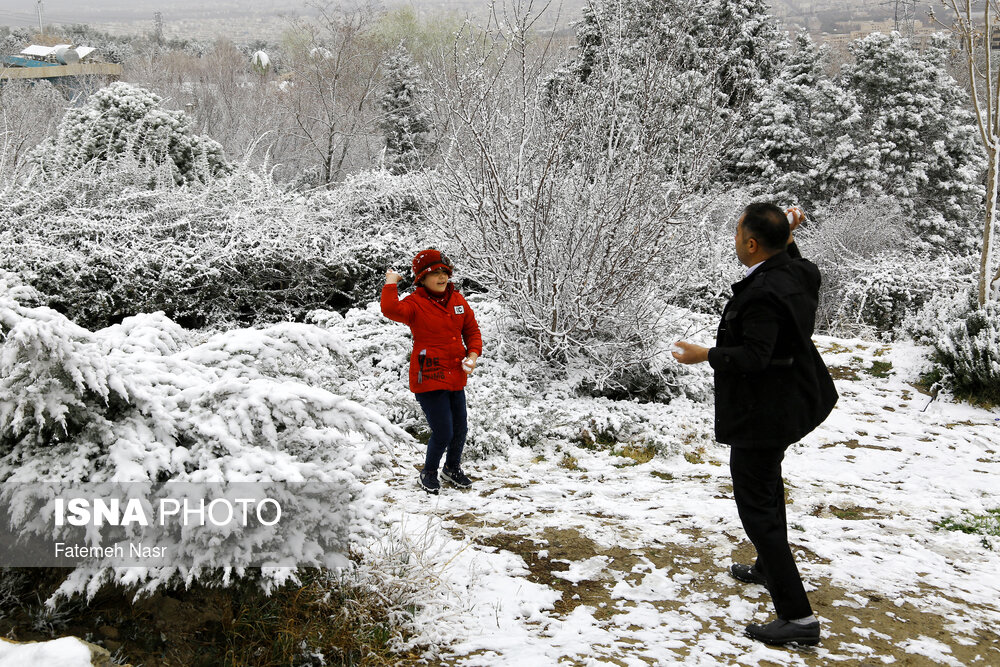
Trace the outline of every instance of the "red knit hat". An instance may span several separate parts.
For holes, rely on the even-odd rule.
[[[454,265],[448,257],[436,249],[430,248],[419,252],[414,258],[412,262],[413,275],[415,276],[415,283],[419,284],[426,275],[436,270],[441,269],[445,270],[450,277],[453,273]]]

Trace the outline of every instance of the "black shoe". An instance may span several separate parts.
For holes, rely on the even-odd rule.
[[[436,471],[422,471],[420,473],[420,485],[427,493],[435,495],[439,493],[441,486]]]
[[[744,583],[756,584],[766,586],[766,580],[762,574],[752,566],[738,563],[733,563],[729,571],[732,577]]]
[[[460,468],[454,468],[452,469],[446,467],[442,469],[441,474],[442,479],[459,488],[466,489],[472,487],[472,481]]]
[[[818,644],[820,639],[820,627],[818,621],[803,625],[783,620],[777,619],[764,626],[753,624],[746,627],[745,634],[754,639],[770,645],[800,644],[812,646]]]

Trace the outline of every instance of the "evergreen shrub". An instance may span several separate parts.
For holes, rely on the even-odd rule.
[[[232,167],[224,157],[221,144],[206,136],[196,135],[192,130],[193,121],[182,111],[163,109],[162,98],[151,92],[124,82],[116,82],[94,93],[82,107],[69,109],[60,124],[57,136],[41,143],[32,156],[45,174],[55,177],[64,177],[88,163],[101,164],[111,162],[118,156],[129,155],[150,166],[161,165],[169,167],[172,178],[178,183],[205,181],[228,173]]]
[[[991,301],[984,307],[971,308],[961,317],[946,324],[935,344],[937,361],[942,373],[942,382],[957,396],[994,405],[1000,405],[1000,304]]]
[[[325,486],[323,521],[303,537],[293,520],[274,532],[251,529],[239,533],[236,558],[246,558],[249,545],[265,553],[290,539],[297,563],[311,565],[347,564],[351,543],[371,533],[380,507],[376,492],[366,484],[371,469],[388,462],[387,452],[410,437],[380,414],[344,396],[331,378],[350,366],[342,341],[330,331],[304,324],[284,323],[261,329],[242,329],[205,335],[191,334],[159,313],[139,315],[97,332],[87,331],[49,308],[27,306],[38,297],[12,274],[0,272],[0,482],[3,501],[10,507],[9,528],[21,534],[53,535],[49,517],[30,511],[41,483],[65,485],[123,483],[313,482]],[[295,577],[295,568],[234,569],[223,573],[212,567],[95,568],[83,566],[73,571],[56,593],[65,596],[117,582],[151,593],[161,586],[196,581],[225,585],[242,576],[255,580],[266,590]],[[177,557],[197,559],[221,543],[212,531],[193,531],[170,552]]]

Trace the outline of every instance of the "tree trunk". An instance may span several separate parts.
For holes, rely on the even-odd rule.
[[[990,278],[991,262],[991,233],[995,218],[998,201],[998,159],[1000,159],[1000,151],[995,143],[988,151],[989,162],[986,197],[986,217],[983,232],[983,241],[981,253],[979,282],[978,289],[978,302],[980,307],[984,307],[987,301],[995,291],[995,285],[1000,275]]]

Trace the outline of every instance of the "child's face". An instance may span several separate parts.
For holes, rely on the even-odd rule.
[[[429,290],[435,293],[440,293],[445,291],[449,280],[449,275],[444,269],[438,269],[426,275],[423,280],[423,285]]]

